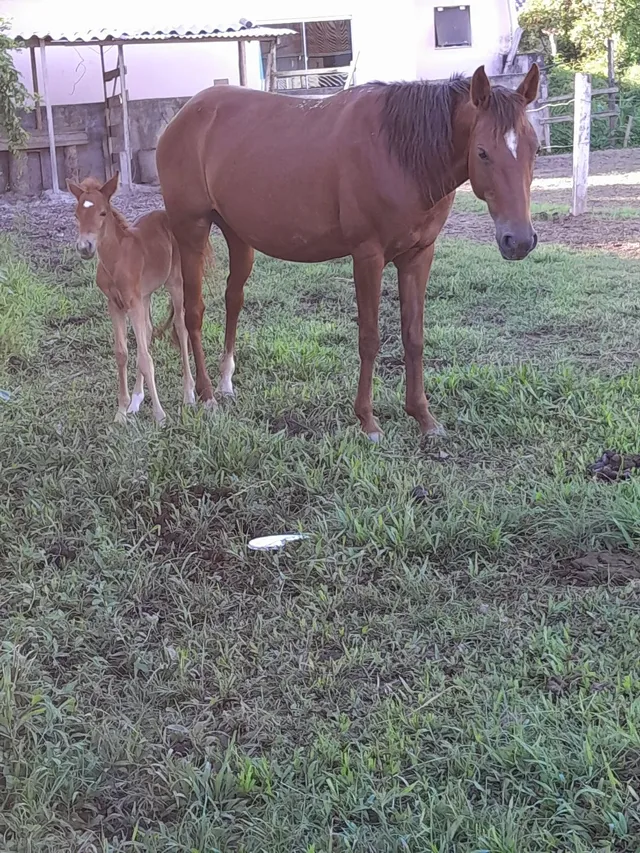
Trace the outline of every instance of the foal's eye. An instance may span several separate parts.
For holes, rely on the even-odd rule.
[[[478,151],[478,156],[479,154],[480,159],[485,160],[485,161],[489,159],[487,152],[483,149],[481,147]]]
[[[107,211],[102,211],[100,214],[101,217],[105,217],[107,215],[106,212]]]

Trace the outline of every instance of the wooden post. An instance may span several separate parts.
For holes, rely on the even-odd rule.
[[[46,64],[45,43],[44,39],[40,39],[40,52],[43,83],[43,90],[47,120],[52,181],[52,190],[57,195],[60,191],[57,168],[56,150],[52,107],[49,86],[47,65]]]
[[[615,86],[615,62],[614,43],[613,39],[608,39],[607,44],[608,70],[608,87],[611,88]],[[614,115],[609,117],[609,140],[612,144],[615,134],[617,120],[617,116]],[[615,93],[609,93],[608,98],[608,111],[613,112],[616,107],[616,97]]]
[[[79,171],[77,146],[73,145],[68,145],[63,150],[65,174],[65,178],[69,179],[77,183],[79,179]]]
[[[624,135],[623,146],[625,148],[627,148],[629,144],[632,129],[633,121],[633,114],[628,116],[627,124]]]
[[[127,92],[123,45],[119,43],[118,48],[118,57],[119,77],[121,90],[124,145],[124,151],[120,158],[121,168],[121,183],[126,189],[130,190],[132,185],[131,171],[132,167],[132,162]]]
[[[238,40],[239,77],[240,86],[247,87],[247,72],[246,49],[246,43],[242,40]]]
[[[591,116],[591,75],[585,74],[575,74],[574,130],[573,143],[573,187],[571,212],[574,217],[586,213],[589,163]]]
[[[34,95],[36,102],[35,112],[36,126],[36,130],[42,130],[43,126],[41,105],[39,98],[39,91],[35,49],[32,45],[30,48],[30,55],[32,78],[32,84]]]

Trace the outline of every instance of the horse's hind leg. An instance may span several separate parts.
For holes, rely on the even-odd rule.
[[[184,307],[185,319],[192,347],[196,369],[196,390],[208,408],[216,408],[212,385],[207,371],[202,342],[202,325],[204,313],[204,302],[202,296],[202,283],[206,253],[210,230],[210,219],[202,217],[194,218],[173,219],[172,228],[179,247],[184,291]]]
[[[172,301],[174,312],[174,326],[180,349],[183,374],[183,404],[190,405],[195,405],[195,383],[191,372],[189,360],[189,343],[188,334],[185,322],[184,305],[184,296],[182,275],[179,263],[174,265],[166,285]]]
[[[229,255],[229,274],[227,280],[225,295],[226,319],[224,348],[220,363],[220,379],[217,391],[225,396],[234,396],[232,380],[235,369],[235,362],[234,357],[238,318],[244,302],[244,287],[251,273],[254,261],[254,252],[253,248],[240,239],[236,233],[220,218],[216,215],[213,220],[219,225],[228,245]]]

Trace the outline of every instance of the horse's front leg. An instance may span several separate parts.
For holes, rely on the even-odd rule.
[[[128,359],[128,353],[126,323],[126,311],[116,306],[113,301],[109,299],[108,308],[112,321],[114,336],[114,352],[118,370],[118,406],[115,421],[119,423],[125,423],[130,400],[128,389],[127,363]]]
[[[414,250],[399,257],[394,262],[398,272],[398,281],[401,312],[401,324],[403,344],[405,356],[406,382],[406,396],[405,409],[407,413],[418,421],[422,433],[426,435],[444,435],[445,429],[432,417],[424,388],[423,363],[424,317],[424,307],[426,287],[434,255],[434,244],[427,247]]]
[[[353,262],[359,325],[359,352],[361,364],[358,388],[355,404],[355,411],[360,421],[363,430],[373,442],[378,442],[382,436],[382,432],[373,414],[372,388],[374,367],[379,348],[379,307],[384,258],[380,251],[370,250],[354,256]]]

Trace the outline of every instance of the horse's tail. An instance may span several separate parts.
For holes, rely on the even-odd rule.
[[[179,347],[179,343],[175,329],[174,322],[174,310],[173,303],[171,302],[166,320],[160,326],[152,328],[152,339],[162,339],[171,325],[172,331],[171,339],[174,346]]]

